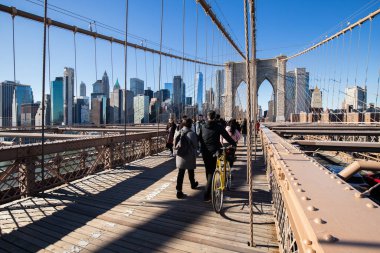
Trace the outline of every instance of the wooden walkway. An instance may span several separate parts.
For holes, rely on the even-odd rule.
[[[200,184],[199,189],[192,190],[185,174],[184,191],[189,197],[178,201],[175,196],[175,188],[177,172],[174,159],[169,157],[166,152],[131,163],[127,169],[117,169],[106,171],[49,191],[41,195],[2,206],[0,210],[0,252],[160,252],[278,252],[270,195],[263,166],[256,166],[254,181],[255,188],[254,197],[254,239],[257,244],[255,248],[248,247],[249,233],[248,187],[245,182],[245,149],[241,146],[237,152],[238,158],[233,173],[233,190],[226,193],[225,207],[221,215],[214,213],[211,204],[203,202],[203,187],[206,183],[202,160],[198,158],[198,167],[196,171],[196,179]]]

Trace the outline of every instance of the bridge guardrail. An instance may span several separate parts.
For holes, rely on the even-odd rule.
[[[48,142],[44,144],[44,173],[41,169],[42,150],[41,144],[33,144],[5,147],[0,147],[0,205],[13,200],[30,196],[36,193],[83,177],[100,171],[113,168],[143,157],[163,151],[166,143],[165,139],[166,131],[158,132],[146,132],[128,135],[116,135],[101,137],[94,137]]]
[[[378,237],[378,224],[380,224],[379,206],[368,198],[362,198],[357,190],[298,149],[267,128],[262,127],[261,136],[267,170],[267,176],[270,183],[272,194],[275,220],[281,252],[332,252],[336,253],[345,252],[377,252],[380,247],[380,237]]]

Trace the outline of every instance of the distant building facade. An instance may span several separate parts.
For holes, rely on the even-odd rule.
[[[63,84],[64,114],[64,124],[67,125],[71,125],[73,124],[74,104],[74,70],[75,69],[66,67],[64,68],[63,79]]]
[[[323,111],[322,98],[322,91],[316,85],[315,89],[311,89],[310,92],[311,90],[311,112],[318,112],[318,113]]]
[[[26,104],[22,104],[21,106],[20,117],[20,126],[25,127],[31,127],[36,125],[35,122],[37,112],[40,105],[39,103],[30,103]]]
[[[51,117],[50,117],[52,126],[53,125],[62,125],[64,117],[63,114],[64,109],[63,88],[63,78],[61,77],[56,77],[54,81],[51,82],[50,87],[50,92],[51,98],[50,96],[51,106]]]
[[[354,110],[360,111],[364,111],[366,110],[367,98],[367,88],[365,87],[355,86],[353,87],[347,87],[345,91],[345,102],[346,108],[351,106]]]
[[[220,114],[220,108],[223,108],[224,106],[223,100],[224,92],[224,70],[217,70],[216,73],[216,78],[215,103],[215,108]]]
[[[138,96],[134,96],[133,100],[134,114],[134,123],[137,124],[144,123],[148,123],[149,121],[149,107],[150,105],[149,98],[148,96],[140,95],[136,95]]]
[[[138,78],[130,78],[130,90],[133,92],[134,96],[140,95],[144,95],[144,81]]]
[[[203,76],[202,72],[197,72],[195,75],[195,97],[195,101],[194,101],[198,108],[198,112],[199,114],[202,110],[203,98],[203,84],[204,86],[203,80]]]
[[[35,126],[42,126],[43,121],[44,121],[44,125],[47,126],[51,125],[51,95],[49,94],[45,94],[44,104],[45,110],[45,112],[43,116],[42,109],[42,103],[40,103],[36,114],[35,117]]]

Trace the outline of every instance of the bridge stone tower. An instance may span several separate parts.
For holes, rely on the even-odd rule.
[[[257,59],[257,78],[258,90],[264,80],[268,80],[272,86],[274,93],[274,106],[275,110],[274,115],[277,122],[285,121],[285,96],[286,74],[286,56],[279,56],[272,59],[265,59],[263,60]],[[246,66],[245,62],[230,62],[225,64],[226,86],[224,95],[225,97],[225,111],[224,115],[226,119],[235,117],[234,106],[235,108],[235,96],[239,85],[243,82],[247,83],[246,78]],[[258,95],[256,94],[252,94],[253,97]]]

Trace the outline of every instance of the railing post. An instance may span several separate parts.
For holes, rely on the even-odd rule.
[[[155,151],[157,152],[155,152],[153,143],[153,139],[151,138],[148,139],[149,145],[149,155],[151,156],[155,153],[158,153],[158,150]]]
[[[63,160],[62,155],[61,157],[58,153],[54,158],[53,161],[53,165],[54,171],[58,177],[60,174],[60,170],[61,164]]]
[[[81,154],[80,159],[79,166],[80,164],[80,170],[85,170],[86,168],[86,160],[88,156],[88,153],[85,151],[84,150]]]
[[[104,161],[104,169],[107,170],[112,169],[113,165],[114,157],[114,145],[112,144],[105,146]]]
[[[19,164],[19,180],[20,194],[22,198],[24,198],[32,195],[34,191],[35,187],[35,159],[31,158],[24,158]]]

